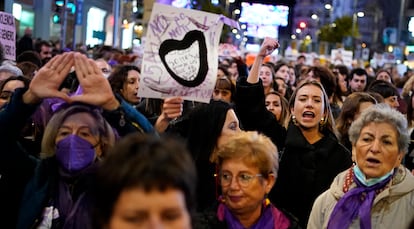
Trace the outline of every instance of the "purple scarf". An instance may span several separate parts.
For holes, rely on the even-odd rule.
[[[251,226],[250,229],[274,228],[274,221],[272,212],[271,205],[266,206],[268,207],[263,207],[263,211],[257,223]],[[225,204],[220,204],[219,209],[219,211],[222,210],[224,211],[224,219],[226,222],[228,226],[228,228],[235,229],[245,229],[245,228],[239,221],[230,211]]]
[[[383,188],[389,183],[393,176],[393,175],[386,179],[372,186],[368,187],[363,184],[353,175],[353,179],[357,186],[349,191],[340,199],[333,210],[329,220],[327,229],[347,229],[355,218],[358,216],[360,217],[360,229],[371,229],[371,210],[374,199],[377,191]]]
[[[91,228],[92,223],[91,219],[90,210],[90,200],[89,195],[85,194],[90,187],[89,184],[95,173],[97,168],[97,163],[94,163],[88,167],[75,176],[64,172],[65,171],[59,171],[61,178],[58,184],[58,192],[56,198],[56,202],[60,217],[60,222],[61,228],[65,229],[80,228],[86,229]],[[68,185],[68,180],[71,180],[73,186]]]

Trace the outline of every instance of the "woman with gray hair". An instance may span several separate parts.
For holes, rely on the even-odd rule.
[[[401,113],[384,104],[377,104],[365,110],[357,120],[350,127],[349,134],[356,160],[356,164],[348,170],[341,173],[334,180],[329,190],[320,195],[315,201],[308,224],[308,228],[333,228],[337,229],[354,228],[407,228],[414,217],[414,177],[401,163],[408,146],[410,138],[407,129],[407,121]]]

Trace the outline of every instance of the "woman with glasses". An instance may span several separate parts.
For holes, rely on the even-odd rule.
[[[200,214],[196,218],[196,223],[195,228],[212,228],[216,229],[227,228],[247,228],[254,229],[265,228],[269,229],[278,228],[297,228],[297,222],[287,214],[276,208],[266,197],[275,183],[277,177],[278,163],[278,155],[276,147],[269,138],[256,132],[240,132],[228,139],[228,142],[220,147],[217,152],[218,178],[222,193],[218,202],[213,204],[212,208]]]
[[[197,191],[197,210],[202,211],[209,207],[218,197],[219,191],[217,188],[217,180],[214,175],[218,171],[215,163],[217,156],[217,150],[222,145],[226,143],[231,136],[241,131],[239,121],[233,109],[232,105],[221,100],[211,100],[209,104],[200,104],[192,110],[179,121],[172,126],[170,132],[180,135],[185,139],[189,150],[196,165],[198,178]]]

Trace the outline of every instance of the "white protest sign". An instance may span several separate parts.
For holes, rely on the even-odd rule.
[[[218,49],[220,36],[223,25],[220,15],[213,14],[195,10],[179,8],[161,4],[155,3],[152,12],[148,25],[142,66],[141,71],[141,77],[138,97],[161,98],[176,96],[181,96],[187,100],[192,100],[202,102],[209,102],[213,92],[217,76],[218,60]]]
[[[332,49],[331,52],[331,63],[335,65],[344,65],[348,67],[351,67],[352,65],[353,56],[353,52],[342,49]]]
[[[236,46],[235,46],[231,44],[223,43],[219,45],[219,50],[218,52],[220,57],[236,57],[241,56],[239,51]]]
[[[13,60],[13,62],[16,58],[15,53],[16,35],[15,20],[13,15],[5,12],[0,12],[0,42],[3,47],[4,51],[5,59]]]

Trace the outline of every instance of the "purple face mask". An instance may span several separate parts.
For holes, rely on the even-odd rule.
[[[66,171],[70,173],[78,172],[93,163],[95,156],[95,150],[93,145],[84,139],[79,137],[76,135],[71,134],[63,139],[57,143],[56,148],[56,157],[61,167]]]

